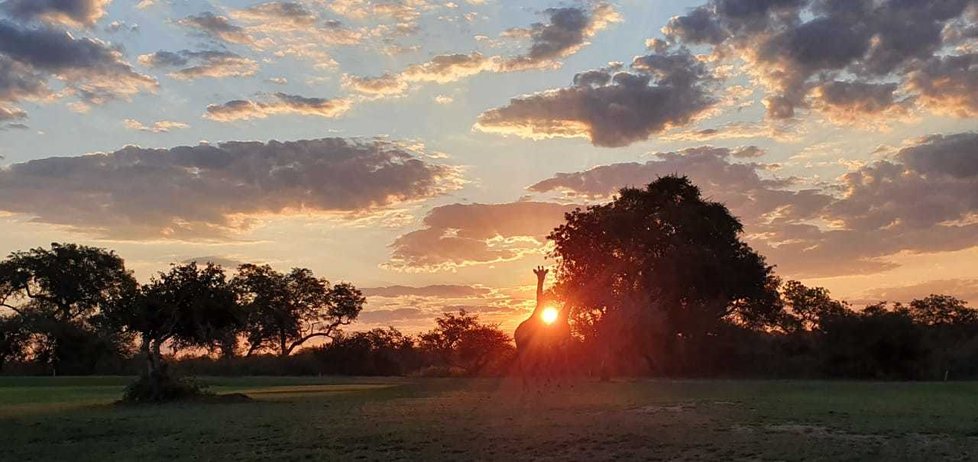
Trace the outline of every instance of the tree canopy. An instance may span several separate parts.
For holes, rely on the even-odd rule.
[[[327,280],[315,277],[309,269],[295,268],[286,274],[276,271],[267,265],[244,264],[240,267],[234,283],[248,315],[246,338],[249,345],[248,354],[273,346],[281,356],[287,356],[296,348],[315,337],[326,338],[333,336],[339,327],[350,324],[356,319],[363,307],[365,299],[360,291],[350,284],[343,283],[332,286]]]
[[[685,177],[668,176],[660,178],[643,188],[625,188],[609,203],[576,210],[566,214],[566,223],[555,229],[548,237],[555,244],[551,256],[557,260],[557,294],[576,311],[573,318],[599,324],[594,331],[610,340],[616,339],[644,350],[649,338],[697,337],[712,331],[722,319],[732,317],[749,324],[773,323],[781,310],[776,289],[778,281],[764,259],[741,239],[743,225],[721,204],[703,199],[698,188]]]

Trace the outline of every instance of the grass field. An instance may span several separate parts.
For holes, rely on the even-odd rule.
[[[217,393],[241,392],[253,398],[251,402],[209,403],[133,407],[112,405],[128,379],[112,377],[64,378],[0,378],[0,459],[12,461],[44,460],[95,461],[120,460],[559,460],[815,460],[973,460],[978,457],[978,383],[881,383],[745,381],[659,381],[577,382],[571,387],[524,392],[517,381],[479,379],[270,378],[204,378]]]

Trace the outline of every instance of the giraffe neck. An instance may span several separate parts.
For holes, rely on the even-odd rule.
[[[543,292],[544,278],[538,276],[535,307],[531,316],[531,317],[535,317],[539,315],[543,308],[545,303],[543,296]]]

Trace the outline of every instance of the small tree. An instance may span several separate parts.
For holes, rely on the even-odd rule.
[[[174,266],[167,272],[160,274],[113,309],[110,316],[117,324],[138,335],[140,342],[140,350],[146,359],[146,370],[142,378],[130,388],[126,398],[135,401],[163,401],[180,397],[194,391],[173,380],[167,369],[162,352],[165,344],[174,349],[185,347],[211,347],[226,338],[228,332],[240,328],[243,324],[242,311],[236,300],[235,293],[222,268],[210,263],[201,268],[195,262],[183,265]]]
[[[843,315],[850,311],[846,303],[832,299],[828,291],[821,287],[807,287],[798,281],[790,280],[782,287],[782,295],[787,313],[787,330],[803,330],[810,331],[819,329],[826,320],[831,317]]]
[[[456,314],[446,313],[436,318],[436,328],[420,335],[419,342],[422,349],[435,355],[446,365],[462,369],[469,375],[478,374],[491,363],[513,350],[510,337],[495,325],[481,323],[477,315],[471,315],[462,310]]]
[[[978,322],[978,311],[968,307],[966,302],[952,296],[933,294],[922,299],[915,299],[909,303],[909,312],[914,321],[926,326],[940,326],[965,325],[970,327]]]
[[[907,310],[911,318],[922,327],[926,334],[934,357],[931,362],[939,378],[946,380],[959,369],[970,367],[970,358],[956,359],[960,352],[967,351],[969,343],[973,343],[978,327],[978,311],[968,307],[966,302],[952,296],[932,294],[924,298],[911,301]]]
[[[366,298],[353,285],[344,283],[332,286],[324,279],[315,277],[309,269],[295,268],[285,275],[266,265],[245,264],[240,267],[234,283],[243,305],[248,313],[246,333],[248,345],[248,355],[265,348],[275,348],[280,356],[289,356],[297,347],[314,338],[331,338],[341,326],[348,325],[356,319],[363,307]]]

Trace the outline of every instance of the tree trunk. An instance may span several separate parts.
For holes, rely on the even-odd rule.
[[[165,365],[163,363],[161,352],[160,341],[144,337],[141,348],[146,359],[147,373],[147,378],[150,389],[150,395],[149,397],[151,401],[161,401],[163,398],[163,383],[166,379]]]

